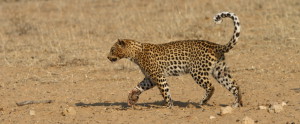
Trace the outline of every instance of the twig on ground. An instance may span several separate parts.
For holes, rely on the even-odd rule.
[[[55,101],[53,100],[43,100],[37,101],[29,100],[31,101],[26,101],[15,103],[19,106],[28,105],[29,104],[33,104],[46,103],[51,103]]]

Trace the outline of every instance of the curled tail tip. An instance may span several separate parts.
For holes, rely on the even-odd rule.
[[[213,19],[216,24],[220,24],[222,21],[222,17],[223,19],[222,14],[223,13],[228,13],[226,12],[220,12],[222,13],[217,13],[214,17]]]
[[[216,20],[214,19],[215,24],[221,24],[222,22],[221,18],[220,20]]]
[[[222,20],[222,18],[218,15],[216,15],[216,17],[215,15],[213,19],[216,24],[221,24]]]
[[[239,19],[234,13],[228,12],[221,12],[217,14],[216,14],[213,19],[216,24],[220,24],[221,23],[223,18],[231,18],[233,20],[234,26],[234,31],[233,35],[230,40],[226,45],[224,45],[223,49],[221,51],[225,52],[224,53],[229,51],[229,50],[233,48],[234,45],[236,45],[236,43],[240,35],[240,24]]]
[[[235,14],[230,12],[219,12],[221,13],[217,13],[214,17],[213,19],[216,24],[220,24],[222,22],[222,18],[228,17],[232,17],[236,15]]]

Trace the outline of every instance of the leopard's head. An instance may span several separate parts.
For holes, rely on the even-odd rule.
[[[120,59],[125,58],[130,58],[134,57],[135,49],[134,49],[136,42],[137,41],[126,39],[118,39],[118,40],[111,48],[110,53],[109,53],[107,58],[112,62],[114,62]]]

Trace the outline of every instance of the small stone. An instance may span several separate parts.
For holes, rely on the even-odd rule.
[[[211,120],[217,118],[215,116],[211,116],[209,117]]]
[[[76,111],[74,107],[69,107],[68,111],[71,115],[75,115],[76,113]]]
[[[187,108],[196,108],[194,105],[190,104],[189,105],[188,103]]]
[[[76,115],[76,111],[74,107],[68,107],[70,108],[65,108],[62,113],[63,116],[70,115]]]
[[[268,108],[265,106],[259,106],[258,108],[261,110],[266,110]]]
[[[221,112],[220,113],[221,115],[228,114],[232,113],[233,109],[231,106],[227,106],[225,107],[221,107]]]
[[[246,117],[243,118],[242,123],[243,124],[255,124],[255,121],[252,119],[246,116]]]
[[[30,110],[29,113],[32,117],[33,116],[36,115],[34,110]]]
[[[274,104],[267,110],[271,113],[278,113],[282,111],[283,111],[283,106],[280,104],[276,103]]]
[[[282,106],[286,106],[288,104],[286,102],[282,102],[281,105]]]
[[[187,103],[189,104],[185,107],[190,108],[196,108],[190,101],[189,99]]]

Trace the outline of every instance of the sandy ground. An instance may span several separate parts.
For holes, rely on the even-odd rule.
[[[300,123],[300,30],[300,0],[225,0],[221,1],[199,0],[184,1],[180,0],[163,1],[129,0],[32,0],[0,0],[0,124],[67,123],[77,124],[92,123],[213,123],[226,124],[243,123],[243,118],[248,117],[253,119],[254,123],[265,124],[283,124]],[[242,27],[240,40],[236,46],[226,55],[228,64],[241,89],[244,103],[244,107],[234,109],[230,114],[220,115],[220,108],[229,105],[233,102],[233,96],[215,81],[212,82],[216,89],[215,93],[209,102],[213,106],[205,106],[200,109],[197,105],[204,94],[204,90],[195,83],[189,75],[168,78],[173,99],[175,100],[173,109],[168,109],[162,106],[162,99],[156,87],[142,94],[135,110],[127,105],[127,94],[143,77],[137,66],[127,60],[122,60],[116,63],[110,63],[106,57],[112,44],[119,38],[135,39],[141,42],[160,43],[186,39],[205,39],[221,44],[227,43],[234,29],[231,20],[225,19],[221,25],[215,25],[212,20],[213,15],[222,11],[228,11],[236,13],[240,18]],[[258,109],[259,106],[271,106],[276,103],[288,103],[283,107],[283,111],[276,113]],[[51,103],[17,106],[16,103],[29,100],[55,100]]]

